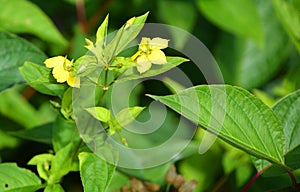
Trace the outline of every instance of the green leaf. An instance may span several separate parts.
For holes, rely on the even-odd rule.
[[[109,120],[110,122],[110,120],[112,116],[111,117],[111,113],[107,108],[101,107],[92,107],[90,108],[84,109],[88,112],[94,117],[100,121],[103,122],[107,123]]]
[[[108,163],[96,155],[92,153],[83,152],[79,154],[80,168],[80,172],[82,183],[83,183],[84,191],[91,191],[100,192],[105,191],[108,187],[113,175],[115,171],[115,166],[111,164]]]
[[[53,133],[52,131],[53,136],[52,140],[54,151],[57,152],[61,150],[63,148],[70,143],[74,142],[78,142],[80,139],[79,133],[74,121],[64,119],[62,116],[58,115],[56,120],[53,125],[52,130],[53,128]]]
[[[189,60],[181,57],[167,57],[167,63],[162,65],[153,65],[151,69],[148,71],[142,74],[139,73],[136,69],[137,68],[130,68],[123,73],[117,80],[116,82],[120,82],[137,79],[158,75],[167,71],[183,63],[188,61]]]
[[[278,15],[279,19],[287,32],[298,50],[299,53],[300,51],[300,5],[299,1],[295,0],[286,1],[284,0],[272,0],[274,8]]]
[[[19,168],[15,163],[4,163],[0,164],[0,191],[22,192],[30,192],[35,191],[43,187],[41,183],[41,180],[33,173],[29,170],[23,168]]]
[[[3,131],[1,129],[0,134],[0,141],[1,139],[0,146],[0,150],[4,149],[4,148],[8,149],[6,148],[15,148],[17,147],[19,143],[18,139],[14,137],[9,135]]]
[[[165,23],[174,26],[176,26],[187,31],[191,32],[195,25],[196,24],[197,14],[195,7],[191,2],[183,1],[165,0],[163,1],[158,1],[158,14],[160,19]],[[174,41],[172,40],[175,46],[183,48],[184,45],[187,39],[187,36],[176,32],[172,30],[171,32],[174,39]]]
[[[101,44],[98,46],[106,45],[106,38],[107,34],[108,22],[109,16],[108,14],[98,29],[96,33],[96,44]]]
[[[0,94],[0,113],[7,117],[11,119],[28,129],[32,128],[36,126],[41,125],[42,121],[39,117],[37,112],[34,107],[27,102],[17,91],[16,89],[10,89],[1,93]]]
[[[25,63],[21,68],[20,66],[20,70],[25,79],[30,85],[31,86],[38,91],[44,94],[55,96],[62,96],[66,90],[67,86],[68,85],[64,84],[57,83],[51,73],[51,70],[43,66],[33,63],[29,62],[25,62]]]
[[[211,21],[215,24],[224,29],[235,34],[254,40],[257,44],[263,47],[264,43],[264,38],[263,25],[262,23],[255,5],[252,0],[231,0],[227,1],[219,0],[198,0],[198,5],[202,13]]]
[[[46,59],[46,56],[37,48],[32,44],[23,39],[16,36],[12,34],[2,31],[0,31],[0,91],[16,83],[23,82],[24,80],[22,76],[19,72],[19,67],[23,65],[25,61],[30,61],[34,62],[39,63]],[[0,9],[3,7],[2,5]],[[0,23],[1,26],[1,20]],[[0,14],[1,16],[1,11]]]
[[[41,154],[34,156],[28,163],[28,165],[37,165],[37,170],[39,174],[39,176],[47,181],[49,177],[50,173],[50,166],[54,155],[52,154]]]
[[[116,115],[109,123],[110,131],[111,135],[115,133],[116,132],[121,132],[122,128],[129,124],[133,121],[134,121],[137,116],[145,109],[145,107],[141,107],[137,106],[136,107],[132,107],[123,109],[119,112]]]
[[[285,146],[285,139],[283,133],[282,125],[271,109],[266,106],[263,102],[259,100],[244,89],[227,85],[202,85],[187,89],[175,95],[165,96],[150,96],[168,106],[177,112],[211,132],[227,142],[259,158],[265,159],[273,163],[283,165],[283,150]]]
[[[110,43],[105,47],[104,52],[104,57],[106,58],[106,62],[108,63],[112,61],[112,59],[125,49],[128,44],[137,36],[142,29],[148,15],[148,11],[147,13],[143,15],[138,17],[134,17],[129,20],[122,26],[120,30],[118,30],[116,34]]]
[[[47,185],[44,191],[45,192],[64,192],[64,190],[60,184],[49,184],[51,185]]]
[[[51,165],[50,174],[47,182],[50,184],[55,184],[61,182],[62,178],[66,175],[71,171],[79,170],[76,166],[76,161],[79,161],[75,158],[77,157],[75,153],[77,147],[79,143],[77,142],[72,142],[67,145],[59,150],[55,155],[52,160]]]
[[[46,14],[42,12],[42,10],[31,2],[26,0],[0,0],[1,7],[0,8],[0,27],[11,32],[16,33],[27,33],[35,35],[41,39],[45,41],[65,47],[67,44],[67,42],[57,29],[55,26]]]
[[[221,38],[219,45],[217,47],[215,56],[224,77],[226,83],[240,86],[247,89],[251,89],[260,86],[270,79],[279,69],[281,65],[288,55],[291,47],[286,34],[282,28],[276,17],[276,15],[273,9],[270,1],[255,1],[260,16],[264,26],[265,40],[265,48],[263,49],[256,45],[252,42],[243,38],[235,37],[224,34]]]
[[[52,128],[53,124],[52,123],[48,123],[48,124],[43,125],[27,130],[23,130],[12,132],[7,132],[11,135],[24,139],[38,142],[47,144],[51,144],[52,142]]]
[[[286,138],[285,159],[286,165],[294,169],[300,168],[299,160],[300,156],[300,136],[299,138],[300,130],[300,115],[299,117],[300,111],[300,90],[298,90],[280,100],[273,108],[274,111],[278,118],[282,121],[285,137]]]
[[[69,87],[65,92],[62,99],[61,109],[60,111],[65,118],[68,119],[72,116],[73,112],[72,103],[72,92],[73,88],[71,87]]]

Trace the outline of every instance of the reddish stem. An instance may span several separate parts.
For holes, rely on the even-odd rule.
[[[87,32],[91,31],[94,26],[96,25],[99,20],[100,17],[104,15],[104,14],[109,7],[112,2],[112,0],[105,0],[103,3],[94,14],[88,21],[87,24]]]
[[[290,177],[292,181],[293,186],[296,187],[297,186],[297,182],[295,177],[292,171],[290,170],[286,170]]]
[[[31,87],[28,87],[23,91],[22,96],[27,100],[28,100],[34,95],[36,91]]]
[[[88,28],[87,22],[86,19],[85,9],[84,0],[76,0],[76,5],[78,20],[80,26],[82,31],[85,33],[87,32]]]
[[[251,186],[257,179],[260,175],[262,175],[263,172],[272,166],[272,164],[269,165],[263,169],[257,172],[246,185],[242,190],[242,192],[247,192],[247,191]]]

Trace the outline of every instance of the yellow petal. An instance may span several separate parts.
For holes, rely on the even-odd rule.
[[[134,61],[135,61],[140,54],[142,54],[142,52],[141,51],[137,51],[132,57],[131,55],[131,60]]]
[[[52,72],[52,73],[54,77],[57,81],[58,82],[62,83],[66,81],[67,80],[69,76],[69,72],[64,69],[63,65],[59,66],[54,67],[53,71]]]
[[[165,64],[167,63],[165,54],[164,53],[164,52],[158,49],[159,50],[152,50],[150,54],[148,56],[149,61],[154,64]]]
[[[163,49],[168,47],[168,42],[169,40],[157,37],[155,38],[153,38],[150,42],[150,49]]]
[[[72,72],[69,72],[69,75],[67,80],[67,84],[71,86],[72,87],[80,88],[80,77],[74,77],[72,76]]]
[[[139,56],[136,60],[137,64],[137,68],[138,72],[143,73],[149,70],[150,69],[152,64],[151,63],[148,59],[146,55],[143,55]]]
[[[139,45],[139,49],[140,51],[147,52],[147,50],[151,49],[150,48],[149,46],[150,38],[143,37]]]
[[[62,56],[55,56],[57,57],[53,57],[45,60],[44,62],[46,66],[46,67],[51,68],[58,66],[63,66],[63,65],[65,61],[66,60],[68,60],[64,57]]]

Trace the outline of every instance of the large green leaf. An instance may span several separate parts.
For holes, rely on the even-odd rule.
[[[300,111],[300,90],[297,91],[287,96],[278,102],[274,107],[274,111],[279,119],[282,121],[286,140],[285,157],[286,165],[294,169],[300,168],[299,160],[300,156],[300,136],[299,138],[300,130],[300,115],[299,117]]]
[[[33,63],[29,62],[25,62],[25,63],[20,69],[21,72],[24,77],[29,84],[31,86],[38,91],[45,94],[56,96],[62,96],[67,86],[66,84],[57,83],[51,73],[51,70],[43,66]]]
[[[198,0],[198,4],[201,11],[208,19],[214,23],[222,28],[231,32],[253,40],[260,45],[264,45],[264,37],[263,26],[256,7],[252,0],[226,0],[228,1],[220,0]]]
[[[245,39],[224,34],[221,38],[219,45],[217,47],[215,56],[220,67],[226,83],[237,85],[249,89],[260,86],[272,77],[278,70],[290,51],[290,44],[287,36],[277,19],[270,1],[255,1],[264,26],[265,40],[264,50],[251,41]]]
[[[298,0],[288,0],[290,1],[282,0],[272,0],[273,4],[279,18],[285,29],[293,41],[299,52],[300,52],[300,4]]]
[[[23,192],[30,192],[35,191],[43,187],[42,183],[41,185],[41,180],[33,173],[29,170],[23,168],[19,168],[15,163],[4,163],[0,164],[0,191],[4,191]]]
[[[105,191],[108,187],[113,175],[115,171],[115,166],[111,164],[110,164],[96,155],[96,154],[91,153],[83,152],[79,154],[80,168],[80,172],[82,183],[83,183],[84,191],[91,191],[100,192]]]
[[[32,44],[12,34],[2,31],[0,31],[0,91],[16,83],[24,81],[23,77],[19,72],[18,68],[23,65],[25,61],[30,61],[40,63],[45,60],[46,56]],[[0,10],[3,7],[1,6]],[[1,20],[0,23],[1,26]],[[0,13],[1,15],[1,10]]]
[[[242,88],[235,87],[227,85],[202,85],[187,89],[175,95],[165,96],[149,96],[159,101],[211,132],[215,134],[222,139],[243,150],[257,157],[267,159],[268,161],[282,165],[284,164],[283,156],[285,144],[285,140],[281,123],[270,108],[269,108],[261,101]]]
[[[160,20],[167,24],[179,27],[187,31],[192,31],[196,23],[197,19],[197,10],[193,4],[191,2],[185,1],[163,0],[165,1],[158,1],[158,13]],[[183,47],[186,42],[187,38],[187,36],[172,30],[171,32],[173,37],[172,41],[176,47],[184,48]]]
[[[67,42],[57,29],[55,26],[46,14],[42,12],[42,10],[31,2],[26,0],[0,0],[0,27],[8,31],[16,33],[29,33],[35,35],[45,41],[59,45],[66,46]]]
[[[13,120],[28,129],[32,128],[36,126],[41,125],[42,121],[39,117],[38,113],[33,106],[26,101],[15,89],[10,89],[0,93],[0,113],[8,118],[12,119]],[[9,126],[7,129],[9,130]]]
[[[48,124],[43,125],[27,130],[22,130],[13,132],[9,132],[9,134],[20,138],[38,142],[48,144],[50,145],[52,142],[52,128],[53,124],[52,123],[48,123]]]
[[[137,68],[132,67],[126,70],[117,80],[117,82],[121,82],[131,80],[143,78],[158,75],[167,71],[183,63],[188,61],[189,60],[181,57],[167,57],[167,64],[161,65],[153,65],[151,69],[148,71],[142,74],[139,73],[136,69]]]

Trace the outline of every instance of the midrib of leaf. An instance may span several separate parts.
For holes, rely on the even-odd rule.
[[[225,127],[218,133],[215,128],[209,126],[206,122],[199,118],[195,118],[194,112],[190,110],[183,106],[184,110],[188,112],[184,115],[192,118],[193,121],[198,121],[199,124],[209,131],[215,134],[226,141],[234,145],[239,148],[243,149],[252,154],[261,158],[263,158],[281,165],[283,165],[283,158],[279,150],[276,145],[273,136],[269,144],[272,144],[272,147],[268,148],[263,140],[252,122],[244,110],[235,100],[234,96],[227,94],[230,99],[226,98],[234,102],[235,102],[236,106],[243,111],[243,117],[246,117],[248,123],[255,132],[255,134],[261,144],[259,147],[255,147],[255,146],[242,127],[238,126],[237,122],[233,120],[233,117],[226,112],[226,116],[229,123],[233,123],[239,128],[239,132],[243,134],[245,141],[237,139],[228,133],[229,129]],[[250,97],[246,95],[242,90],[238,89],[238,93],[240,94],[240,97],[246,98],[253,106],[250,107],[253,109],[264,117],[264,116],[267,111],[265,109],[260,110],[258,103],[258,101],[252,101]],[[171,100],[173,99],[168,97],[163,99],[169,102],[169,106],[173,104],[178,104],[179,97],[174,97],[177,99],[174,101]],[[267,124],[266,129],[268,129],[266,134],[272,136],[270,128],[272,127],[270,123],[264,118],[261,119]],[[219,100],[214,100],[214,104],[217,104],[220,109],[218,109],[224,111],[227,109],[223,107]],[[211,114],[211,111],[204,105],[200,103],[199,107],[202,107],[207,114]],[[209,118],[211,118],[220,124],[220,122],[213,115]],[[201,93],[210,96],[207,92],[197,89]],[[181,111],[175,107],[170,107],[180,113]],[[273,156],[269,149],[274,149]],[[276,127],[280,124],[274,122]],[[267,115],[272,115],[272,114],[276,117],[274,113],[270,114]],[[217,134],[221,132],[221,135]],[[249,144],[246,143],[248,140]]]
[[[219,102],[220,101],[216,100],[215,99],[214,104],[216,104],[224,110],[222,111],[225,111],[227,117],[230,118],[231,122],[233,122],[239,129],[243,134],[248,141],[248,142],[252,144],[252,146],[250,145],[245,145],[247,146],[251,149],[256,151],[261,154],[266,154],[253,148],[253,146],[255,146],[251,140],[247,135],[242,127],[241,128],[235,120],[234,120],[232,116],[228,115],[228,114],[224,108]],[[244,115],[246,118],[249,124],[255,132],[256,135],[262,145],[267,152],[268,150],[269,155],[271,154],[269,150],[267,148],[261,137],[259,135],[257,131],[251,121],[247,115]],[[246,114],[244,110],[235,100],[232,95],[228,94],[226,95],[232,99],[227,99],[230,101],[234,102],[239,109],[245,113],[242,114]],[[232,140],[239,141],[237,142],[244,145],[246,144],[238,140],[234,139],[231,134],[228,134],[229,135]],[[280,157],[279,152],[276,147],[275,147],[278,157]],[[205,108],[205,105],[201,105],[201,107],[203,107],[211,114],[209,110]],[[202,91],[203,94],[210,95],[206,92]],[[250,100],[251,102],[252,103],[256,105],[256,109],[258,109],[256,104]],[[226,126],[224,130],[223,128],[221,131],[226,130],[228,132]],[[249,98],[248,97],[244,95],[247,100],[249,100]],[[271,135],[269,129],[267,129],[270,135]],[[274,140],[272,140],[274,147],[275,145],[276,146],[273,141]],[[243,94],[242,92],[239,93]],[[227,138],[226,140],[228,141]]]

